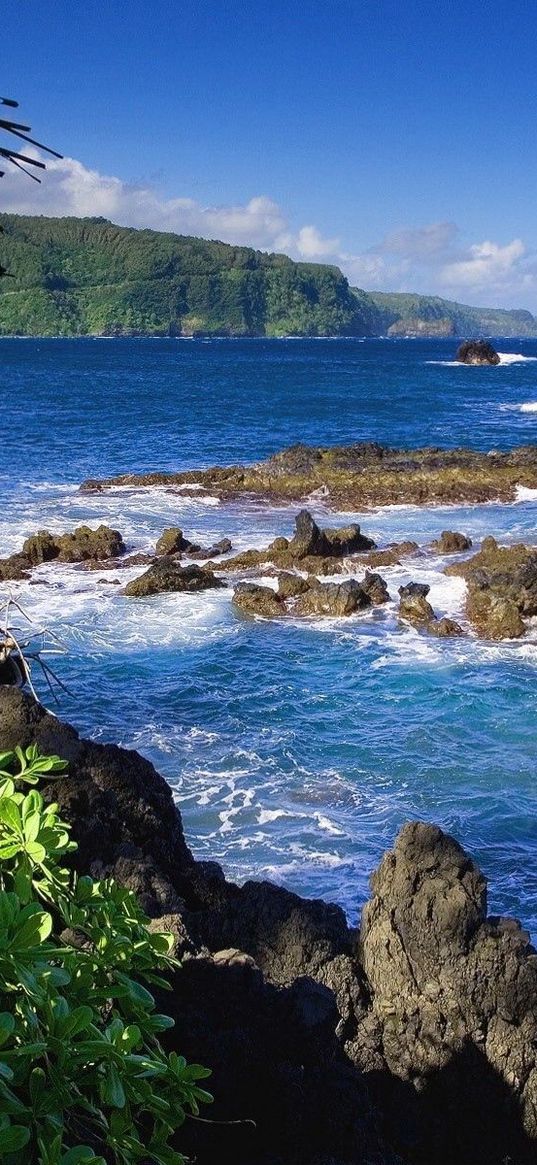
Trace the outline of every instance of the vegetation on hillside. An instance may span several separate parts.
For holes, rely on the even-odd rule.
[[[295,263],[284,255],[268,254],[248,248],[167,233],[118,227],[103,219],[49,218],[0,215],[4,231],[2,247],[14,279],[0,289],[0,334],[42,335],[129,334],[171,335],[210,334],[237,335],[371,335],[378,331],[378,312],[365,292],[355,296],[338,268],[319,264]]]
[[[473,307],[438,297],[404,293],[370,292],[369,296],[380,313],[380,329],[384,334],[401,335],[424,335],[428,334],[449,335],[471,338],[480,337],[537,337],[537,321],[529,311]]]

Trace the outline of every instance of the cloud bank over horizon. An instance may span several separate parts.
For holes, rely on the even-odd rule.
[[[464,246],[458,225],[452,222],[440,222],[393,232],[361,253],[348,252],[338,237],[324,238],[315,225],[309,223],[293,230],[285,210],[268,195],[258,195],[239,205],[204,206],[192,198],[165,198],[151,184],[126,184],[120,177],[104,175],[74,158],[49,161],[42,185],[25,184],[19,174],[8,170],[0,185],[0,206],[3,212],[52,216],[102,216],[122,226],[147,228],[197,236],[265,250],[283,252],[298,260],[331,263],[338,265],[352,284],[370,290],[419,292],[479,303],[483,306],[526,307],[537,312],[537,258],[529,254],[524,241],[518,237],[504,244],[489,239]]]

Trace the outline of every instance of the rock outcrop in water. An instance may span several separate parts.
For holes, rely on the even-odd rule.
[[[177,1020],[170,1039],[185,1056],[213,1065],[214,1118],[247,1122],[235,1125],[186,1122],[182,1145],[202,1165],[232,1159],[236,1165],[430,1165],[534,1165],[537,1149],[537,955],[517,922],[486,916],[486,879],[456,841],[429,824],[407,824],[372,878],[373,899],[365,906],[360,933],[350,929],[340,908],[301,898],[269,883],[229,884],[215,862],[195,862],[185,842],[181,821],[168,784],[135,752],[84,740],[18,690],[0,687],[0,750],[36,741],[43,751],[59,753],[71,762],[68,776],[42,785],[44,796],[59,803],[61,815],[70,821],[79,848],[73,859],[78,869],[98,877],[109,874],[136,891],[158,928],[170,928],[183,964],[161,1006]]]
[[[440,538],[432,542],[431,549],[441,555],[445,555],[464,552],[472,547],[472,540],[465,535],[459,532],[446,530],[441,533]]]
[[[267,548],[260,550],[248,550],[214,565],[214,569],[234,571],[255,568],[269,563],[284,571],[294,567],[316,574],[334,574],[345,557],[371,551],[376,547],[374,541],[361,533],[360,526],[356,524],[341,528],[320,528],[308,510],[300,510],[295,519],[295,532],[292,538],[278,537]]]
[[[32,568],[43,563],[55,561],[65,563],[98,562],[109,560],[123,554],[126,550],[121,533],[102,524],[95,531],[83,524],[70,533],[54,535],[47,531],[41,531],[27,538],[23,544],[22,551],[0,561],[0,578],[5,580],[25,578]]]
[[[244,614],[268,618],[278,618],[286,615],[301,616],[325,616],[336,618],[348,616],[389,601],[389,595],[385,581],[380,575],[367,572],[361,583],[352,578],[336,583],[321,583],[314,575],[306,578],[284,572],[278,576],[278,590],[251,582],[241,582],[235,588],[232,601]]]
[[[537,489],[537,445],[522,446],[507,452],[496,450],[484,452],[461,448],[457,449],[426,448],[410,450],[392,449],[373,442],[361,442],[348,446],[315,446],[297,445],[254,465],[170,473],[127,474],[105,479],[88,479],[80,487],[83,492],[101,491],[111,487],[138,488],[157,485],[178,486],[192,484],[201,485],[224,499],[249,494],[268,500],[280,499],[295,500],[306,499],[314,490],[322,491],[323,503],[340,510],[359,511],[369,507],[390,504],[408,504],[429,505],[457,503],[473,504],[494,500],[514,502],[518,485]]]
[[[458,348],[455,359],[459,362],[472,365],[496,365],[500,364],[500,356],[489,342],[481,340],[470,340],[462,343]]]
[[[130,581],[124,589],[124,594],[131,597],[146,597],[162,593],[194,593],[209,589],[221,588],[226,586],[225,582],[217,577],[209,570],[193,564],[183,567],[172,557],[162,557],[154,561],[142,575]]]
[[[421,583],[412,582],[399,588],[400,601],[399,606],[399,619],[425,630],[439,638],[464,635],[462,627],[455,621],[445,617],[438,620],[433,608],[426,597],[430,591],[430,585]]]
[[[525,634],[526,629],[525,618],[537,615],[537,549],[520,544],[501,547],[492,536],[483,540],[480,551],[465,561],[453,564],[446,568],[446,574],[461,576],[466,580],[468,588],[466,610],[468,617],[480,635],[490,639],[518,638]]]
[[[163,531],[157,542],[155,552],[157,556],[185,555],[190,558],[196,558],[207,559],[220,556],[231,551],[232,545],[229,539],[225,538],[211,546],[206,548],[187,539],[179,527],[172,527]]]

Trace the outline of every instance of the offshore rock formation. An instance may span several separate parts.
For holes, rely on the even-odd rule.
[[[367,572],[361,583],[352,578],[339,583],[320,583],[315,576],[303,577],[285,572],[279,575],[277,592],[270,587],[248,582],[241,582],[236,586],[232,601],[244,614],[268,618],[281,617],[286,615],[344,617],[389,601],[389,595],[385,581],[380,575]]]
[[[225,538],[216,543],[212,547],[205,548],[188,540],[179,527],[172,527],[165,530],[158,540],[156,545],[155,552],[157,556],[166,556],[186,554],[190,558],[198,558],[207,559],[231,552],[232,545],[229,539]]]
[[[83,492],[101,491],[114,486],[134,488],[156,485],[201,485],[225,499],[250,494],[266,499],[305,499],[315,490],[321,491],[324,504],[341,510],[358,511],[369,507],[397,503],[430,505],[460,502],[470,504],[494,500],[514,502],[518,485],[537,489],[537,446],[522,446],[508,452],[431,448],[403,450],[384,447],[374,442],[363,442],[348,446],[309,446],[298,444],[254,465],[170,473],[127,474],[105,479],[88,479],[80,487]]]
[[[66,563],[76,563],[92,561],[106,561],[124,553],[126,548],[120,532],[101,524],[96,531],[84,525],[71,532],[56,536],[47,531],[40,531],[26,539],[20,552],[0,561],[0,578],[7,580],[25,578],[32,567],[47,562],[56,561]]]
[[[464,341],[458,348],[455,359],[459,362],[472,365],[496,365],[500,364],[500,356],[489,342],[481,340]]]
[[[468,591],[466,613],[479,634],[488,639],[518,638],[525,634],[526,628],[523,618],[537,615],[537,549],[520,544],[505,547],[499,546],[494,538],[488,537],[483,540],[480,551],[465,561],[453,564],[446,568],[445,574],[462,576],[467,581]]]
[[[70,760],[68,777],[43,782],[42,791],[71,823],[79,848],[73,859],[80,871],[113,876],[136,891],[158,927],[170,929],[183,964],[160,1008],[173,1014],[177,1025],[168,1038],[179,1051],[214,1067],[215,1119],[254,1122],[231,1125],[186,1123],[182,1145],[202,1165],[231,1159],[237,1165],[436,1165],[534,1165],[537,1151],[537,955],[517,922],[486,916],[486,879],[456,841],[427,823],[407,824],[372,878],[373,897],[364,909],[360,933],[350,929],[340,908],[304,899],[268,883],[249,882],[240,888],[228,882],[215,862],[195,862],[185,843],[181,820],[168,785],[138,753],[86,741],[16,689],[0,687],[0,749],[37,742],[44,751],[56,752]]]
[[[449,554],[458,553],[471,549],[472,545],[472,540],[465,535],[459,532],[446,530],[441,533],[440,538],[432,542],[431,549],[439,554],[445,555]]]
[[[278,537],[264,550],[248,550],[214,565],[215,570],[235,571],[254,568],[269,563],[285,571],[294,567],[316,574],[333,574],[339,570],[344,558],[375,549],[375,542],[362,534],[359,525],[354,524],[341,528],[320,528],[308,510],[300,510],[295,519],[295,532],[293,538]]]
[[[464,635],[462,627],[455,621],[445,617],[439,620],[427,598],[430,591],[430,585],[413,582],[399,588],[400,601],[399,608],[399,618],[440,638]]]
[[[224,581],[215,577],[209,569],[192,564],[182,568],[174,557],[163,557],[155,560],[142,575],[130,581],[124,589],[123,593],[128,596],[135,597],[145,597],[161,593],[180,592],[192,593],[208,589],[222,588],[226,586]]]

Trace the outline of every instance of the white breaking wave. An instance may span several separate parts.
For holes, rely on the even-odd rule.
[[[518,363],[533,362],[537,361],[537,356],[526,356],[520,353],[513,353],[497,352],[500,359],[500,366],[504,365],[509,365]],[[450,367],[470,368],[481,367],[488,367],[488,365],[473,364],[455,360],[427,360],[426,364]]]
[[[510,353],[498,352],[500,359],[500,364],[507,365],[525,362],[536,362],[537,357],[533,356],[528,356],[518,353]]]
[[[537,501],[537,489],[518,485],[516,488],[516,502],[533,501]]]
[[[530,413],[537,412],[537,401],[530,401],[522,403],[520,406],[517,406],[520,412],[526,413]]]

